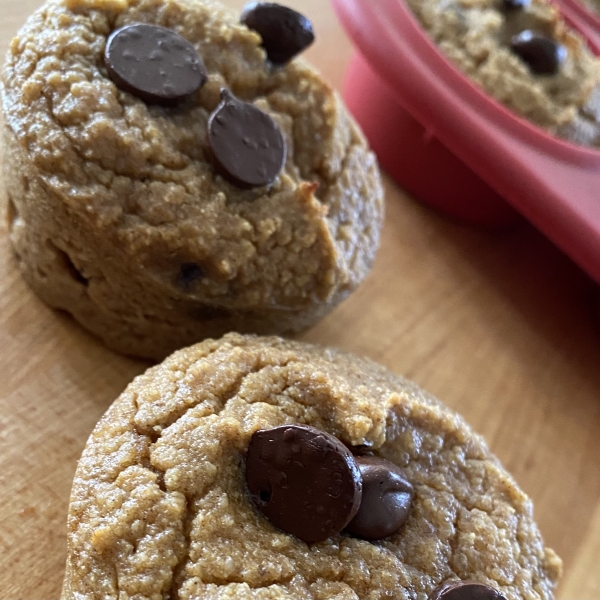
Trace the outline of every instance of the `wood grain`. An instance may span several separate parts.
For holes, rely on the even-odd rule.
[[[559,596],[562,600],[599,600],[600,594],[600,337],[595,318],[595,287],[570,261],[526,223],[506,231],[480,231],[454,224],[421,206],[387,180],[387,216],[382,245],[372,276],[353,297],[302,338],[367,355],[419,383],[466,416],[535,501],[537,518],[547,541],[565,560],[565,575]],[[51,311],[34,297],[18,274],[6,240],[6,227],[1,225],[0,244],[0,596],[9,600],[55,600],[59,594],[65,555],[65,522],[70,485],[76,461],[95,422],[130,380],[148,365],[111,354],[64,315]],[[319,41],[307,54],[337,88],[352,49],[325,0],[298,0],[288,2],[313,17]],[[40,0],[0,0],[0,52],[4,53],[12,35]],[[243,0],[228,2],[239,9]]]

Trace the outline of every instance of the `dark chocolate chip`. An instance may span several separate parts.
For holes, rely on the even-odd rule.
[[[200,280],[206,276],[205,272],[199,264],[192,262],[188,262],[180,265],[180,268],[176,280],[177,285],[187,291],[188,291]]]
[[[221,102],[210,117],[208,123],[208,138],[219,172],[233,184],[243,189],[268,185],[274,181],[284,166],[286,157],[286,144],[280,129],[272,118],[254,105],[238,100],[228,89],[221,89]]]
[[[506,598],[496,589],[487,585],[472,581],[449,581],[438,586],[429,596],[429,600],[506,600]]]
[[[567,54],[566,48],[554,40],[542,34],[529,30],[525,30],[514,36],[511,40],[511,49],[530,67],[531,71],[537,74],[553,75],[557,73]]]
[[[262,44],[266,51],[269,60],[274,64],[278,65],[285,64],[313,43],[315,37],[311,21],[301,14],[287,7],[275,3],[259,2],[250,2],[244,7],[241,17],[241,22],[251,29],[259,33],[262,39]]]
[[[357,512],[362,494],[362,481],[360,472],[350,451],[334,436],[309,426],[297,425],[287,425],[268,430],[260,430],[252,436],[246,460],[246,480],[252,500],[258,509],[276,527],[308,543],[322,541],[343,530]]]
[[[398,531],[407,519],[414,495],[413,487],[407,480],[402,470],[391,462],[376,456],[357,456],[355,459],[361,473],[363,481],[363,493],[360,507],[356,515],[346,528],[350,533],[366,539],[373,540],[383,539]]]
[[[527,8],[530,4],[531,0],[502,0],[502,3],[505,10],[521,10]]]
[[[140,23],[135,23],[121,28],[113,32],[108,39],[105,50],[105,65],[109,75],[119,88],[136,96],[148,103],[172,105],[184,99],[200,88],[207,80],[206,69],[195,48],[186,40],[174,31],[160,26]]]

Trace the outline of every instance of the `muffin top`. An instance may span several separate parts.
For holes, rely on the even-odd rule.
[[[233,334],[218,341],[211,340],[178,352],[134,381],[107,412],[88,441],[76,473],[70,505],[68,561],[62,600],[135,598],[146,599],[251,598],[368,599],[397,598],[424,600],[443,581],[470,578],[497,588],[508,600],[550,600],[560,571],[560,560],[544,545],[532,515],[532,503],[463,419],[409,382],[362,358],[276,338],[258,338]],[[310,545],[276,527],[255,508],[246,486],[245,465],[250,440],[255,432],[287,424],[309,425],[333,435],[350,448],[362,448],[399,466],[415,491],[407,520],[395,534],[374,542],[342,532]]]
[[[66,2],[51,0],[31,17],[12,42],[3,73],[2,103],[6,121],[48,192],[75,223],[106,243],[105,253],[115,252],[115,261],[137,261],[141,271],[172,289],[173,297],[190,296],[228,308],[299,308],[349,292],[364,276],[372,263],[382,221],[382,190],[376,161],[336,95],[311,67],[298,59],[281,66],[270,65],[258,34],[240,23],[240,17],[206,0],[70,0]],[[103,56],[108,38],[113,31],[133,22],[160,25],[176,32],[195,47],[207,70],[207,82],[191,97],[173,107],[154,106],[119,88],[108,75]],[[284,167],[272,185],[243,190],[217,174],[208,144],[207,121],[221,100],[222,89],[259,108],[276,122],[285,140],[287,155]],[[198,278],[184,277],[191,264]]]
[[[553,134],[583,145],[600,146],[600,62],[593,54],[584,40],[565,23],[556,7],[545,0],[406,0],[420,22],[446,56],[472,79],[507,107]]]

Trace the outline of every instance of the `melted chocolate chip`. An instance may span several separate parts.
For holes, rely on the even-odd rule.
[[[521,10],[527,8],[530,4],[531,0],[502,0],[503,8],[506,10]]]
[[[208,125],[208,139],[218,168],[221,174],[233,184],[243,189],[268,185],[274,181],[282,169],[286,159],[286,147],[284,138],[278,126],[271,117],[252,104],[241,101],[226,89],[221,89],[221,102],[209,118]]]
[[[362,484],[360,472],[349,450],[334,436],[309,426],[297,425],[287,425],[272,429],[258,431],[252,436],[246,460],[246,480],[251,497],[258,510],[274,525],[308,543],[322,541],[343,530],[357,512],[361,500]]]
[[[188,97],[202,86],[207,80],[206,69],[194,47],[186,40],[174,31],[163,27],[140,23],[135,23],[121,28],[113,32],[107,42],[105,50],[105,65],[109,75],[119,88],[132,94],[149,103],[172,105]]]
[[[194,285],[197,282],[206,276],[205,272],[199,264],[191,262],[181,264],[176,280],[177,285],[188,292]]]
[[[363,481],[363,492],[360,507],[354,519],[349,523],[347,530],[355,535],[370,540],[382,539],[391,535],[400,529],[408,517],[414,494],[413,486],[407,481],[401,469],[389,461],[375,456],[359,456],[355,459],[361,473]]]
[[[442,584],[435,589],[429,596],[429,600],[507,600],[499,591],[492,587],[473,581],[451,581]]]
[[[262,39],[262,44],[266,51],[268,59],[274,64],[279,65],[287,63],[295,56],[312,44],[315,38],[313,28],[310,20],[301,14],[287,7],[275,3],[259,2],[250,2],[245,6],[241,16],[241,22],[251,29],[259,33]]]
[[[567,54],[566,48],[554,40],[539,33],[530,30],[526,30],[514,36],[511,40],[511,49],[530,67],[531,71],[537,74],[552,75],[557,73]]]

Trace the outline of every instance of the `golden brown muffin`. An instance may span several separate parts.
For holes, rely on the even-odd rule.
[[[76,472],[69,511],[68,558],[62,600],[135,600],[262,599],[425,599],[442,581],[471,578],[496,588],[509,600],[551,600],[561,567],[559,558],[545,546],[533,518],[532,503],[462,418],[416,386],[369,361],[340,352],[274,338],[247,337],[231,334],[218,341],[211,340],[178,352],[136,379],[109,409],[90,437]],[[274,527],[253,505],[245,483],[244,460],[251,437],[257,430],[298,423],[310,425],[333,435],[350,447],[364,446],[402,468],[415,493],[408,519],[398,532],[376,543],[342,533],[310,545]]]
[[[275,69],[268,62],[258,34],[239,23],[239,16],[207,0],[49,1],[30,18],[12,42],[2,75],[5,155],[3,170],[9,201],[10,238],[25,279],[46,303],[69,312],[83,325],[118,352],[159,359],[179,347],[232,330],[262,333],[296,331],[310,326],[354,290],[369,272],[378,244],[383,215],[383,193],[376,160],[337,95],[312,68],[299,59]],[[108,36],[120,27],[139,21],[173,29],[195,46],[208,71],[208,82],[187,102],[173,108],[150,105],[118,87],[108,76],[102,59]],[[207,141],[207,119],[219,103],[222,88],[263,110],[277,123],[287,142],[286,164],[272,185],[243,190],[223,179],[213,166]]]

